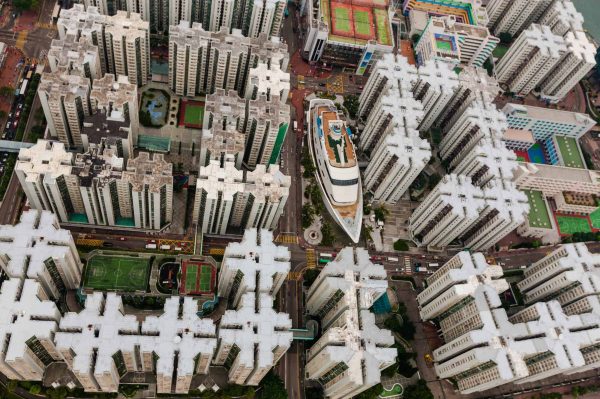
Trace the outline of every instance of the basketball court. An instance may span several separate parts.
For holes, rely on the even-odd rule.
[[[201,295],[212,294],[214,290],[216,281],[216,271],[214,267],[208,264],[191,260],[189,261],[183,261],[180,288],[180,294],[185,295]]]
[[[96,290],[142,291],[146,291],[148,283],[150,268],[149,259],[123,255],[94,255],[88,260],[83,280],[83,287]]]

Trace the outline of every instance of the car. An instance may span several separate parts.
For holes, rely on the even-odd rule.
[[[102,245],[104,247],[113,247],[114,245],[113,243],[109,242],[103,242]]]
[[[326,85],[326,83],[319,83],[320,88],[321,87],[325,87]]]
[[[119,240],[121,241],[125,241],[128,240],[124,237],[119,237]]]
[[[2,135],[2,139],[5,139],[7,135],[8,134],[4,133]]]
[[[20,110],[16,112],[15,117],[17,117],[17,119],[20,115],[21,111]]]
[[[15,120],[13,123],[13,127],[16,128],[18,124],[18,120]]]
[[[10,120],[8,123],[7,121],[6,129],[9,129],[11,124]]]
[[[13,114],[12,113],[12,112],[8,114],[8,119],[11,119]]]
[[[156,240],[148,240],[148,243],[156,243]]]
[[[23,103],[19,103],[17,107],[18,110],[21,110],[23,107]]]

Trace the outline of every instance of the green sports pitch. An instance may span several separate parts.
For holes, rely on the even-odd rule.
[[[351,33],[350,16],[350,10],[346,7],[342,6],[338,6],[333,9],[334,13],[335,21],[335,28],[337,31],[349,34]]]
[[[214,288],[214,284],[215,274],[212,266],[206,264],[192,263],[184,263],[184,280],[180,292],[182,294],[207,294],[212,292]]]
[[[364,36],[371,36],[370,15],[369,11],[361,10],[354,10],[354,20],[355,30],[356,34]]]
[[[88,260],[83,281],[84,288],[100,290],[139,291],[146,291],[149,276],[150,268],[149,260],[145,258],[117,255],[94,255]]]
[[[202,126],[203,122],[204,112],[204,106],[199,104],[187,103],[185,106],[184,120],[184,124],[187,125]]]
[[[561,215],[557,215],[556,218],[560,232],[563,234],[586,233],[592,231],[589,223],[587,219],[576,217],[565,216]]]

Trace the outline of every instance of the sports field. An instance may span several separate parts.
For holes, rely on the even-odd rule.
[[[203,122],[204,112],[205,106],[204,102],[193,101],[189,101],[183,100],[180,107],[179,124],[180,126],[183,125],[186,127],[195,128],[202,128]]]
[[[356,37],[367,39],[371,39],[375,37],[375,34],[373,26],[373,15],[370,9],[364,7],[360,7],[354,6],[354,28]]]
[[[216,271],[212,265],[191,261],[184,261],[182,267],[182,280],[180,286],[180,294],[195,294],[199,295],[206,294],[211,294],[214,290],[216,278]]]
[[[148,259],[136,257],[119,255],[94,255],[88,260],[83,279],[83,287],[92,289],[101,290],[138,291],[146,291],[147,287],[150,270],[150,265]]]
[[[393,42],[391,38],[391,28],[386,6],[387,0],[320,0],[321,8],[321,12],[324,20],[328,22],[330,26],[330,34],[334,41],[363,44],[367,41],[375,40],[384,45],[391,45]]]
[[[562,234],[569,234],[590,232],[592,231],[589,222],[587,218],[560,215],[556,215],[556,218],[561,235]]]
[[[596,229],[600,230],[600,207],[590,214],[590,221],[592,225],[593,228]]]

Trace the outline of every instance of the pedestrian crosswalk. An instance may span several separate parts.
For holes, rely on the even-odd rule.
[[[276,243],[293,244],[298,244],[298,238],[296,235],[286,234],[281,234],[276,237],[275,241]]]
[[[306,254],[307,268],[314,268],[316,267],[316,263],[315,250],[311,248],[310,248],[306,250]]]
[[[406,274],[412,274],[411,261],[410,257],[409,256],[405,256],[404,259],[404,270]]]
[[[81,238],[76,240],[76,245],[82,246],[95,247],[101,247],[104,242],[104,240],[96,239],[85,239]]]
[[[209,254],[212,255],[224,255],[225,248],[212,248],[209,250]]]
[[[18,35],[15,46],[16,47],[22,50],[24,49],[24,46],[27,39],[28,33],[27,31],[20,31]]]

